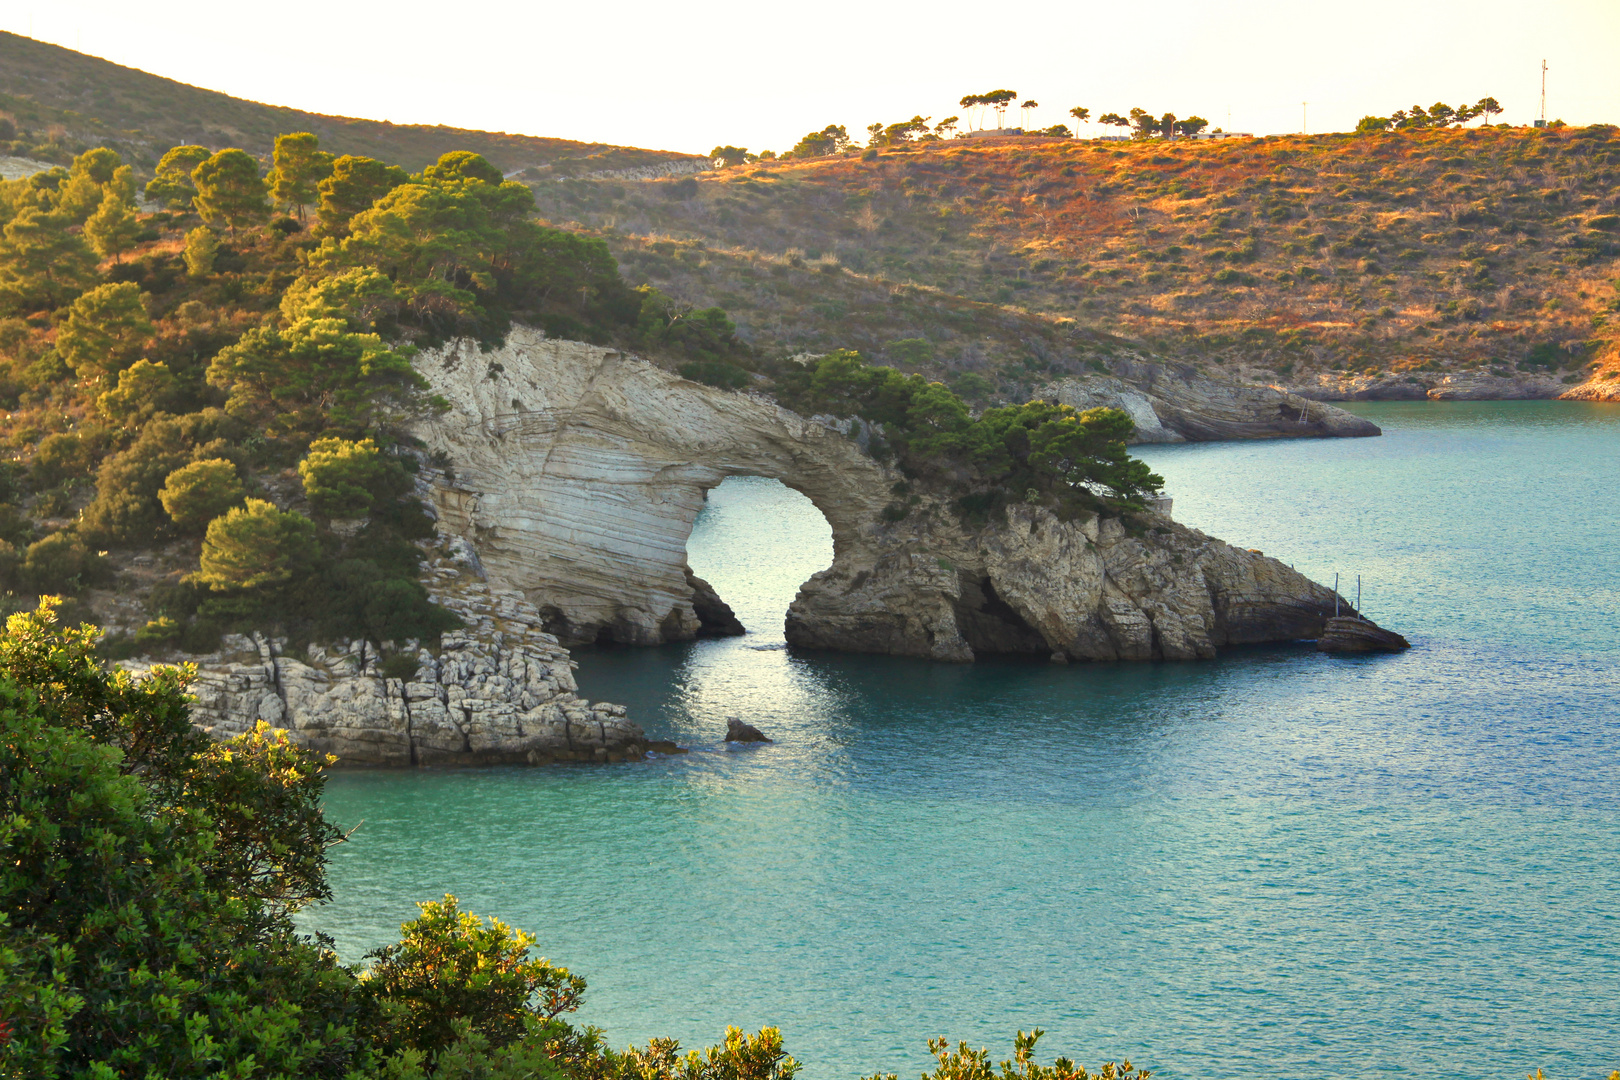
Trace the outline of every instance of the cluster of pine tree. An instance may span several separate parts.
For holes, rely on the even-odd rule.
[[[417,579],[421,540],[432,524],[411,492],[420,452],[407,432],[409,420],[437,406],[410,362],[415,347],[461,336],[496,343],[515,319],[541,325],[554,335],[648,346],[704,364],[746,355],[723,311],[687,311],[653,289],[629,287],[603,243],[535,220],[533,194],[474,153],[452,152],[414,176],[381,160],[323,152],[312,134],[280,136],[267,171],[245,150],[179,146],[164,154],[139,200],[133,170],[108,148],[90,149],[63,167],[0,185],[0,404],[8,409],[0,439],[11,460],[0,464],[0,587],[16,593],[80,593],[110,579],[105,552],[190,541],[197,549],[197,572],[154,591],[150,623],[125,647],[206,649],[231,625],[275,626],[297,638],[431,639],[455,620],[429,602]],[[275,493],[273,479],[295,467],[304,490]]]

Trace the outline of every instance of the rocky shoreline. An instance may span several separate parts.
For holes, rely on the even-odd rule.
[[[539,612],[518,593],[489,585],[470,547],[451,540],[423,576],[435,601],[460,615],[466,626],[444,634],[438,651],[416,645],[343,641],[290,654],[284,641],[232,634],[214,654],[177,657],[197,665],[192,714],[196,725],[221,739],[252,730],[260,720],[287,731],[302,746],[335,756],[342,765],[386,766],[524,764],[639,760],[652,748],[641,728],[626,719],[624,706],[581,699],[569,654],[543,627]],[[385,676],[382,663],[390,655],[413,656],[417,669],[408,679]],[[150,660],[123,665],[137,672],[150,668]]]
[[[1064,378],[1037,390],[1037,396],[1081,409],[1109,406],[1129,413],[1137,425],[1136,443],[1157,443],[1235,439],[1368,437],[1382,434],[1376,424],[1316,399],[1279,387],[1206,377],[1191,365],[1116,358],[1109,376],[1091,375]]]
[[[1499,375],[1480,373],[1409,372],[1396,374],[1358,375],[1317,374],[1313,381],[1291,383],[1285,392],[1316,402],[1351,401],[1486,401],[1553,400],[1620,401],[1620,377],[1609,379],[1598,377],[1573,386],[1549,375],[1529,374]]]

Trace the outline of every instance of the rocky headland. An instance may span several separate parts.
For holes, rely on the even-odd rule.
[[[806,495],[828,519],[834,539],[834,564],[805,584],[786,616],[792,645],[967,661],[986,653],[1032,653],[1060,659],[1175,659],[1213,656],[1222,645],[1313,638],[1333,609],[1334,593],[1257,552],[1234,548],[1151,511],[1130,519],[1059,520],[1048,508],[1019,504],[997,519],[970,526],[949,508],[947,493],[919,492],[897,521],[895,487],[905,478],[866,452],[870,429],[847,419],[799,416],[759,392],[723,390],[689,381],[621,351],[547,338],[519,327],[493,352],[462,342],[419,356],[417,366],[452,408],[420,424],[415,433],[454,464],[431,478],[441,529],[474,547],[492,583],[524,594],[564,645],[600,641],[651,645],[716,632],[724,601],[691,575],[685,545],[706,491],[730,475],[769,476]],[[1283,395],[1259,395],[1273,411]]]
[[[1172,521],[1167,498],[1127,518],[1060,518],[1048,507],[1020,502],[982,522],[963,520],[945,492],[917,491],[898,501],[903,475],[868,452],[874,429],[857,420],[795,414],[762,392],[725,390],[687,380],[639,357],[518,327],[498,349],[459,341],[418,355],[417,366],[450,407],[414,427],[427,452],[418,488],[438,519],[425,577],[431,596],[465,622],[434,650],[415,642],[344,642],[296,650],[259,636],[227,638],[221,652],[198,658],[196,721],[222,737],[267,722],[348,764],[403,765],[626,761],[656,748],[618,706],[580,698],[567,646],[595,642],[649,645],[744,631],[727,605],[687,564],[686,543],[707,491],[732,474],[771,477],[806,495],[827,518],[834,537],[834,563],[805,583],[786,614],[786,638],[795,647],[903,655],[963,663],[988,654],[1034,654],[1057,661],[1209,658],[1232,645],[1315,638],[1343,599],[1259,551],[1237,548]],[[1239,388],[1146,364],[1123,377],[1065,380],[1049,389],[1058,401],[1123,408],[1136,418],[1141,440],[1378,433],[1340,410],[1267,388]]]

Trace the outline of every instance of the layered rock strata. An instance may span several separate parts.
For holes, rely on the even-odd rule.
[[[1131,415],[1137,426],[1137,443],[1302,437],[1364,437],[1382,434],[1376,425],[1341,409],[1279,388],[1206,377],[1190,365],[1154,362],[1129,358],[1114,360],[1112,376],[1084,376],[1061,379],[1039,391],[1046,399],[1083,409],[1104,406],[1122,409]]]
[[[624,707],[579,698],[568,653],[542,626],[539,614],[519,593],[492,587],[477,577],[474,559],[438,560],[427,571],[433,598],[463,617],[465,629],[444,633],[438,652],[419,647],[402,650],[417,662],[410,679],[387,677],[381,669],[386,652],[365,641],[344,642],[290,654],[281,640],[227,636],[219,653],[186,658],[198,665],[192,720],[218,738],[251,730],[260,720],[288,731],[297,743],[336,756],[343,765],[534,764],[561,761],[616,761],[643,758],[649,745],[641,729],[626,719]]]
[[[1535,374],[1499,375],[1471,372],[1459,373],[1410,371],[1375,375],[1320,372],[1307,381],[1297,383],[1291,388],[1293,393],[1316,402],[1336,401],[1435,400],[1534,400],[1558,398],[1570,388],[1552,376]]]
[[[706,491],[731,474],[771,477],[808,496],[830,522],[834,564],[805,585],[786,616],[789,641],[799,646],[967,660],[988,652],[1036,653],[1062,659],[1206,658],[1225,645],[1315,637],[1334,608],[1334,594],[1272,559],[1222,543],[1150,512],[1128,526],[1116,520],[1059,521],[1048,509],[1020,503],[992,523],[969,528],[948,507],[948,492],[922,496],[896,521],[898,474],[865,453],[868,430],[856,421],[801,417],[758,393],[726,391],[690,382],[632,356],[518,329],[491,353],[464,342],[419,356],[417,367],[452,407],[418,426],[416,434],[453,464],[434,478],[440,528],[474,545],[492,583],[522,592],[564,643],[603,640],[645,644],[691,639],[714,621],[712,591],[693,582],[684,547]]]

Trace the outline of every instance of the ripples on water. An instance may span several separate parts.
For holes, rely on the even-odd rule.
[[[1004,1056],[1015,1028],[1046,1027],[1043,1049],[1091,1062],[1125,1055],[1165,1076],[1361,1077],[1408,1070],[1432,1078],[1513,1077],[1539,1065],[1560,1080],[1620,1069],[1620,796],[1620,596],[1618,592],[1620,409],[1566,402],[1361,405],[1387,432],[1382,439],[1143,448],[1174,496],[1178,520],[1286,560],[1319,580],[1363,578],[1365,609],[1418,645],[1403,656],[1333,660],[1293,646],[1236,651],[1213,663],[1069,666],[1003,660],[962,667],[899,659],[791,653],[781,647],[781,614],[800,582],[831,561],[828,527],[803,498],[769,481],[734,478],[715,491],[690,542],[691,564],[739,611],[749,637],[659,649],[580,651],[583,692],[627,704],[649,732],[700,748],[688,757],[624,767],[338,774],[329,788],[331,817],[360,831],[334,854],[336,902],[308,917],[350,957],[396,936],[414,901],[453,890],[469,908],[535,931],[546,954],[591,979],[582,1020],[604,1026],[617,1044],[668,1033],[693,1046],[715,1041],[726,1024],[779,1026],[810,1080],[920,1070],[930,1034],[964,1038]],[[728,714],[756,722],[776,744],[728,751],[717,745]]]

